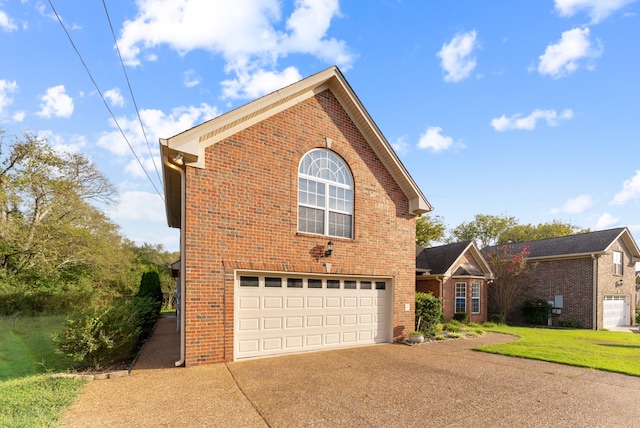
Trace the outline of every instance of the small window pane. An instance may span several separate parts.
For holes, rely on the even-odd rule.
[[[302,288],[302,279],[300,278],[288,278],[287,281],[287,287],[290,288]]]
[[[386,283],[384,282],[376,282],[375,285],[377,290],[382,290],[386,289]]]
[[[327,288],[330,289],[339,289],[340,287],[340,281],[338,280],[327,280]]]
[[[329,235],[333,236],[344,237],[348,238],[352,237],[352,216],[347,214],[341,214],[333,212],[329,212]]]
[[[356,281],[354,281],[348,280],[350,281],[345,280],[344,283],[344,289],[356,289]]]
[[[240,279],[240,286],[243,287],[258,287],[259,285],[259,278],[256,276],[241,276]]]
[[[318,279],[308,279],[308,283],[307,286],[308,288],[321,289],[322,287],[322,280]]]
[[[298,216],[298,231],[319,234],[324,234],[324,211],[316,209],[305,207],[300,206]]]
[[[372,284],[371,281],[361,281],[360,284],[360,289],[366,289],[370,290],[372,288]]]
[[[282,285],[282,280],[281,278],[271,277],[265,277],[265,287],[281,287]]]

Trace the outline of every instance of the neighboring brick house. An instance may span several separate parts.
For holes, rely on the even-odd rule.
[[[516,253],[524,249],[528,252],[528,262],[535,265],[528,277],[526,291],[511,312],[510,319],[517,322],[522,321],[521,301],[527,297],[538,297],[553,303],[552,325],[557,326],[577,323],[584,328],[597,329],[634,324],[635,303],[640,296],[635,283],[635,263],[640,261],[640,252],[628,228],[619,228],[526,242],[509,245],[510,251]],[[484,254],[498,247],[488,247],[482,250]],[[498,284],[501,279],[495,278]]]
[[[334,66],[168,139],[161,139],[166,210],[169,226],[181,229],[180,303],[181,311],[181,360],[175,363],[189,366],[265,356],[397,341],[414,328],[415,261],[414,257],[415,217],[432,208],[339,70]]]
[[[474,243],[470,241],[446,245],[424,248],[416,245],[416,291],[425,292],[431,292],[434,296],[442,298],[442,311],[445,322],[453,319],[455,313],[462,312],[467,312],[469,322],[481,323],[487,321],[487,307],[488,287],[493,277],[490,267]]]

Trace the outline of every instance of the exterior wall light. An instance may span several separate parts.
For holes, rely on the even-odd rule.
[[[183,155],[182,153],[178,153],[173,159],[173,162],[179,165],[183,165],[184,164]]]
[[[332,255],[333,249],[333,244],[332,240],[329,240],[327,245],[328,247],[328,249],[324,252],[325,257],[329,257]]]
[[[621,279],[614,284],[617,286],[623,286],[623,279]]]

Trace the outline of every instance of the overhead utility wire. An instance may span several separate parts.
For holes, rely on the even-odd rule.
[[[73,41],[63,22],[52,3],[52,0],[47,0],[50,6],[68,38],[72,46],[89,76],[89,77],[100,96],[105,106],[111,115],[115,123],[126,142],[133,154],[135,158],[158,195],[164,200],[162,193],[158,189],[144,167],[140,159],[136,153],[117,120],[113,112],[109,106],[103,94],[97,84],[83,58]]]
[[[141,128],[149,153],[151,159],[156,173],[160,183],[162,182],[158,168],[150,146],[148,138],[145,130],[131,85],[121,54],[107,7],[105,0],[102,1],[102,2],[112,35],[125,78],[134,106]]]

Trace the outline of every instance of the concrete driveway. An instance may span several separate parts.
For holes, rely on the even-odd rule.
[[[305,426],[356,427],[454,427],[458,426],[525,427],[551,426],[560,427],[630,427],[640,425],[640,378],[548,363],[500,356],[471,351],[472,347],[487,343],[506,342],[514,338],[488,332],[484,337],[411,346],[392,344],[322,352],[190,368],[154,368],[143,360],[128,377],[90,382],[71,409],[67,412],[61,425],[65,427],[118,427],[122,426],[167,427],[301,427]]]

